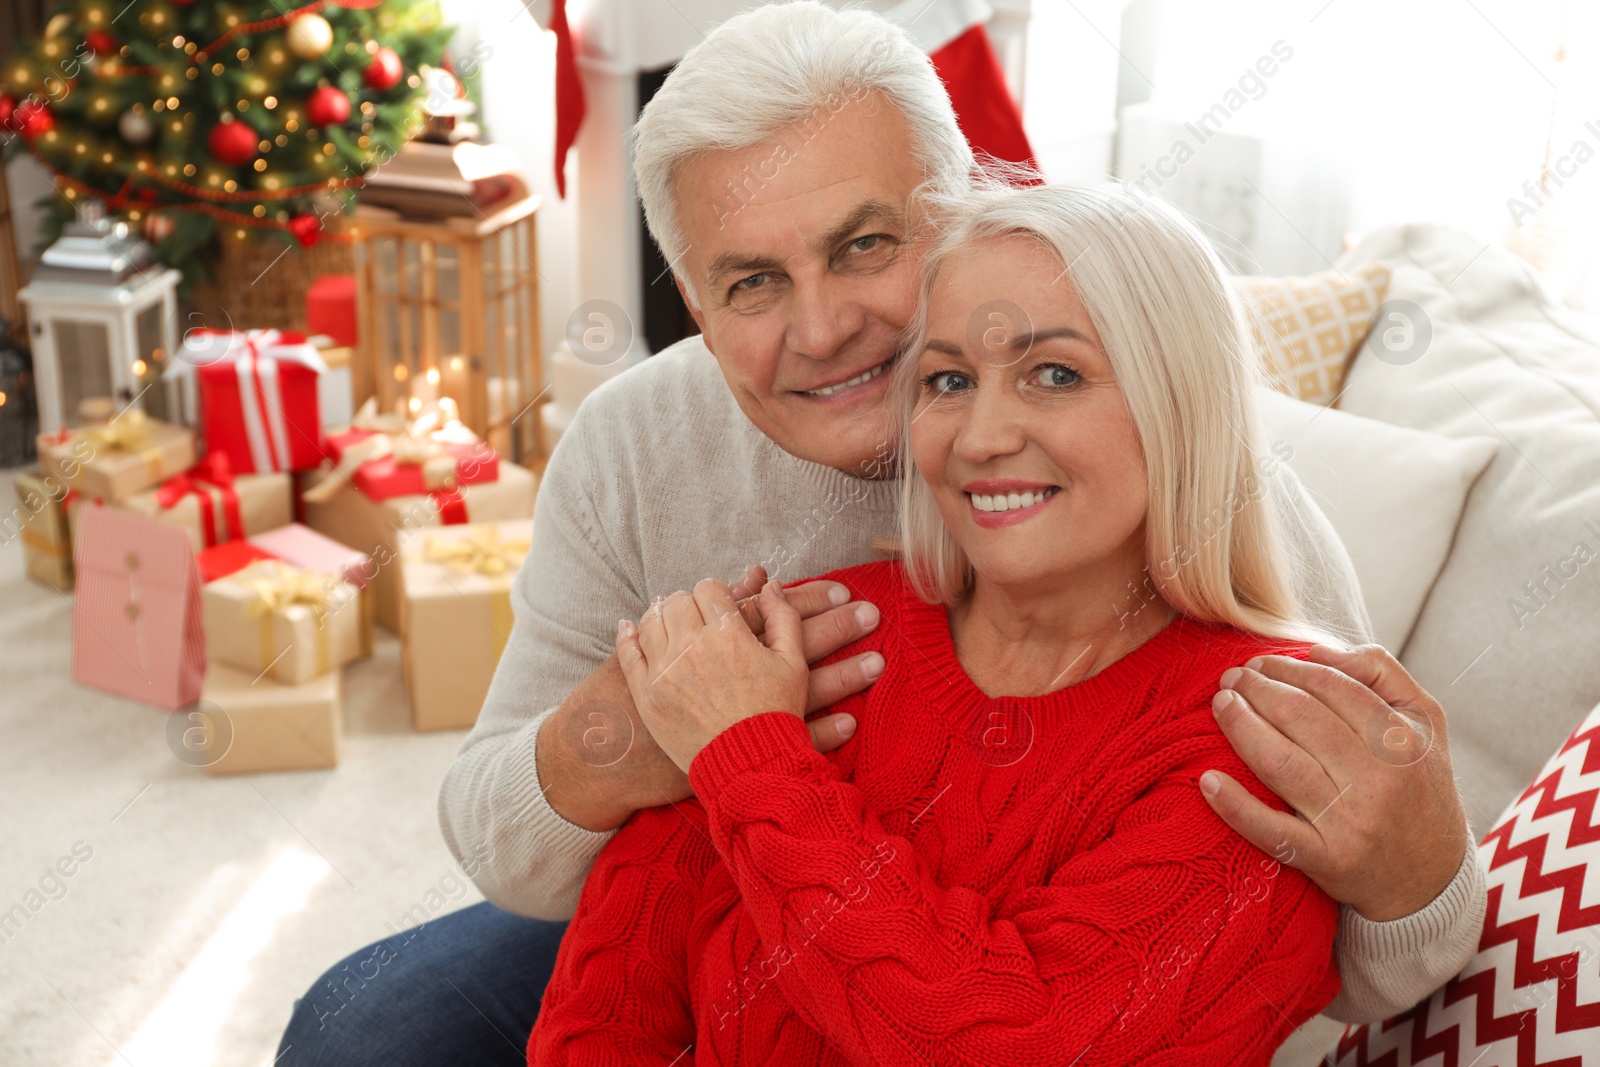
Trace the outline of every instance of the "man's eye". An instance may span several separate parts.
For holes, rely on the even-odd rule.
[[[736,282],[732,288],[736,291],[752,291],[765,285],[769,277],[766,273],[753,275]]]
[[[850,243],[849,248],[852,252],[864,253],[872,250],[885,239],[882,234],[873,234],[856,239]]]

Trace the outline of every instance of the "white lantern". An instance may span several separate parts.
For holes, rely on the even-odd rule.
[[[159,385],[166,362],[178,343],[176,289],[181,273],[155,264],[149,246],[134,236],[126,224],[93,217],[69,225],[62,238],[46,250],[30,284],[18,293],[29,309],[41,433],[50,434],[80,423],[79,408],[84,400],[107,398],[118,408],[136,404],[158,419],[166,415],[167,399]]]

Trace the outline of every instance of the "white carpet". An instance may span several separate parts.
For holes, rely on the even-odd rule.
[[[439,835],[435,811],[436,791],[463,733],[418,735],[411,730],[395,637],[379,630],[374,658],[345,670],[345,734],[340,767],[327,771],[215,779],[175,758],[164,733],[170,713],[74,685],[70,677],[71,604],[64,596],[24,578],[20,541],[0,545],[0,904],[0,913],[44,901],[22,924],[0,928],[0,1064],[79,1067],[261,1067],[271,1063],[293,1002],[324,969],[349,952],[388,933],[411,908],[457,893],[435,915],[481,899],[456,868]],[[93,857],[33,898],[45,874],[77,844]],[[16,500],[10,476],[0,471],[0,514],[9,515]]]

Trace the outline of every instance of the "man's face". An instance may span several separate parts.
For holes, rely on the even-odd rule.
[[[743,412],[775,443],[797,457],[856,473],[882,473],[889,432],[884,401],[902,330],[913,314],[918,292],[918,257],[910,238],[915,220],[908,216],[910,195],[923,179],[904,117],[881,96],[872,93],[819,112],[762,143],[739,151],[703,153],[684,162],[675,181],[675,201],[687,247],[677,266],[691,311]]]

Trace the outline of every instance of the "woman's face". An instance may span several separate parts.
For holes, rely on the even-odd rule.
[[[1144,523],[1148,508],[1144,454],[1131,416],[1091,319],[1055,254],[1030,237],[983,239],[945,260],[931,295],[926,346],[917,358],[918,394],[910,433],[914,463],[935,498],[943,520],[981,578],[1002,587],[1079,588],[1085,575],[1097,582],[1136,578],[1143,561]]]

